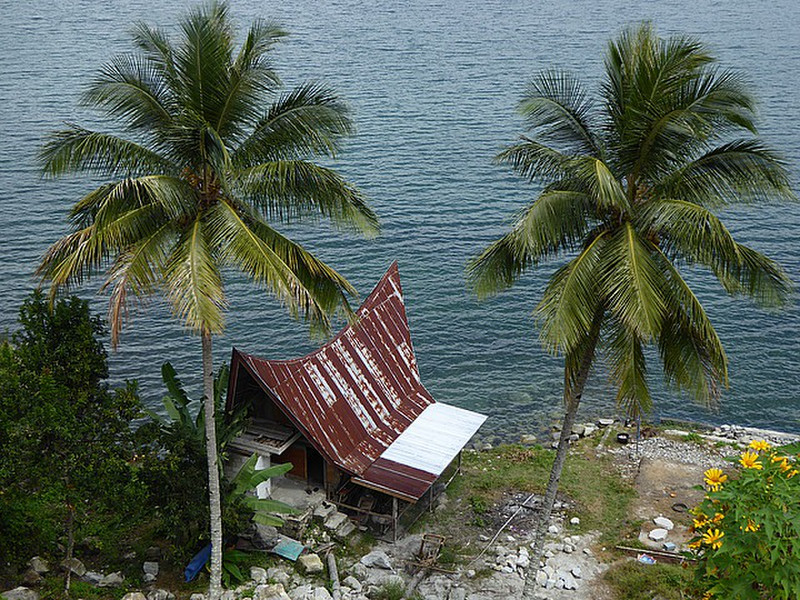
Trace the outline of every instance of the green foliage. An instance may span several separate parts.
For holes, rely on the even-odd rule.
[[[137,435],[146,451],[139,460],[139,478],[145,483],[148,490],[150,504],[160,520],[160,533],[175,545],[174,551],[180,559],[188,556],[207,535],[209,520],[208,504],[198,500],[207,494],[207,475],[203,402],[191,400],[171,364],[166,361],[162,366],[162,378],[168,393],[162,399],[167,417],[148,410],[150,421],[139,428]],[[214,393],[218,454],[223,460],[226,456],[228,442],[239,434],[245,423],[246,407],[242,407],[230,416],[224,409],[228,380],[228,366],[224,364],[214,376]],[[238,531],[246,517],[231,508],[223,513],[232,531]]]
[[[74,512],[77,542],[91,533],[113,553],[119,550],[119,538],[136,523],[141,514],[144,498],[132,464],[135,448],[130,423],[142,414],[135,384],[130,382],[121,388],[112,391],[105,382],[107,374],[106,354],[100,339],[104,332],[100,320],[91,316],[86,302],[73,297],[60,300],[51,308],[39,292],[35,292],[22,304],[19,320],[21,327],[0,349],[0,516],[0,558],[15,564],[36,553],[52,551],[56,542],[63,542],[64,524]]]
[[[705,475],[709,490],[704,501],[695,510],[695,536],[692,541],[699,559],[696,575],[698,583],[715,598],[730,600],[788,600],[800,597],[800,476],[795,460],[770,448],[763,442],[760,450],[747,450],[738,461],[743,467],[728,479],[708,470]]]
[[[498,155],[496,160],[537,185],[537,196],[518,215],[510,231],[491,244],[467,266],[470,282],[480,297],[507,289],[528,269],[562,256],[567,258],[550,279],[536,310],[544,347],[566,357],[567,383],[575,382],[581,365],[593,360],[598,346],[617,392],[617,403],[634,415],[651,409],[645,346],[656,346],[666,384],[713,406],[728,383],[728,362],[718,334],[679,270],[688,264],[708,268],[728,294],[747,296],[766,307],[784,306],[794,288],[777,263],[736,241],[714,211],[731,203],[793,199],[789,175],[782,159],[755,136],[755,101],[738,73],[720,68],[702,42],[685,36],[660,37],[648,23],[627,29],[609,44],[599,94],[593,98],[571,74],[550,70],[534,76],[518,108],[528,127],[525,135]]]
[[[299,244],[282,235],[275,226],[307,218],[325,217],[338,226],[370,236],[378,233],[378,219],[359,190],[331,168],[316,162],[334,157],[353,128],[348,109],[334,91],[318,83],[306,83],[284,92],[272,59],[273,48],[287,34],[274,23],[257,19],[242,37],[235,32],[226,3],[210,2],[183,15],[177,36],[139,22],[132,32],[132,53],[116,57],[94,76],[82,101],[101,112],[121,135],[88,130],[75,124],[50,134],[40,151],[40,167],[47,177],[87,173],[104,182],[75,202],[70,215],[71,232],[48,249],[37,273],[50,283],[52,293],[100,274],[110,295],[109,318],[113,343],[117,342],[130,301],[163,293],[178,318],[193,332],[215,334],[224,330],[227,301],[222,274],[237,269],[279,300],[295,316],[307,318],[313,327],[328,331],[330,314],[340,310],[350,314],[348,297],[356,292],[345,278]]]
[[[631,560],[611,565],[603,578],[609,585],[613,591],[613,600],[650,600],[656,598],[663,600],[684,600],[695,596],[691,570],[683,566],[660,563],[653,565],[643,565]]]
[[[229,588],[235,587],[243,583],[249,579],[249,573],[246,574],[244,567],[248,561],[248,557],[247,553],[234,549],[224,550],[222,557],[222,580],[224,587]]]
[[[265,469],[256,470],[255,467],[259,457],[254,453],[242,466],[226,487],[226,493],[223,500],[223,509],[232,510],[234,506],[240,505],[246,508],[253,521],[263,525],[281,526],[285,523],[276,514],[295,514],[296,510],[282,502],[270,499],[261,499],[252,494],[258,485],[272,478],[283,475],[292,469],[292,463],[273,465]]]
[[[405,598],[406,588],[404,583],[392,581],[381,586],[375,593],[373,597],[377,600],[402,600]],[[416,600],[420,596],[416,594],[410,598]]]

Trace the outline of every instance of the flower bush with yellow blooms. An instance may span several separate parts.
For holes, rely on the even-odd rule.
[[[737,468],[736,474],[726,474],[720,469],[709,469],[704,474],[705,499],[692,511],[694,536],[689,543],[690,554],[698,559],[696,575],[701,588],[707,590],[704,598],[724,600],[797,600],[800,596],[800,465],[796,457],[786,456],[764,441],[756,440],[737,458],[732,459]]]

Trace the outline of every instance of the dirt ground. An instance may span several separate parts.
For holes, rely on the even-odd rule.
[[[700,465],[670,462],[664,460],[645,457],[641,460],[638,474],[633,482],[638,496],[633,502],[631,508],[634,518],[643,520],[640,540],[647,545],[651,545],[655,549],[660,549],[662,545],[650,541],[646,536],[654,528],[653,519],[659,516],[667,517],[675,523],[675,529],[669,533],[668,540],[677,544],[679,548],[683,544],[687,543],[691,536],[688,527],[691,523],[691,516],[680,506],[689,507],[697,505],[703,499],[703,492],[694,488],[703,478],[704,467]]]

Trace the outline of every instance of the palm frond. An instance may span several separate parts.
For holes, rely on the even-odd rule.
[[[569,178],[574,174],[570,170],[573,165],[573,156],[564,153],[530,138],[523,136],[518,141],[499,153],[495,158],[496,163],[507,164],[520,175],[532,181],[547,183]]]
[[[607,231],[600,231],[578,256],[559,269],[551,278],[536,309],[536,314],[541,326],[541,339],[546,349],[552,353],[570,353],[590,335],[596,313],[604,307],[603,291],[597,276],[598,267],[602,264],[610,236]]]
[[[650,411],[652,407],[652,399],[647,380],[647,366],[643,346],[643,341],[632,328],[628,327],[618,319],[614,318],[609,320],[608,328],[609,333],[604,344],[605,356],[610,364],[610,377],[617,391],[616,398],[617,405],[621,407],[628,416],[637,417]]]
[[[705,153],[677,169],[654,185],[654,193],[661,197],[676,198],[711,207],[740,202],[761,201],[782,201],[795,199],[790,186],[790,178],[783,159],[759,140],[750,139],[728,142]]]
[[[591,198],[587,194],[553,185],[544,190],[534,202],[517,216],[510,232],[488,246],[483,252],[468,263],[467,270],[468,282],[481,298],[489,296],[509,287],[520,277],[525,270],[543,260],[556,256],[561,252],[575,249],[582,242],[592,223],[593,215]]]
[[[293,316],[306,318],[316,332],[328,333],[330,329],[329,314],[341,309],[348,316],[352,314],[346,294],[356,295],[355,289],[344,277],[302,247],[283,236],[243,206],[224,202],[214,208],[209,220],[215,231],[215,243],[221,248],[222,258],[226,263],[241,270],[252,279],[263,286],[288,308]]]
[[[596,156],[600,156],[600,148],[594,134],[591,121],[592,111],[592,104],[579,80],[565,72],[551,70],[539,73],[530,83],[518,109],[536,138],[548,143],[563,145],[568,152],[588,154]]]
[[[245,169],[266,162],[282,159],[302,158],[311,155],[323,155],[334,156],[340,148],[341,139],[353,133],[353,126],[347,107],[334,91],[324,86],[313,83],[306,83],[281,96],[270,107],[266,115],[257,122],[252,132],[233,153],[233,160],[236,167]]]
[[[113,177],[126,177],[159,173],[175,173],[179,170],[173,163],[156,152],[146,147],[111,134],[95,132],[71,124],[67,129],[52,133],[40,150],[38,159],[44,174],[50,176],[84,172]]]
[[[596,275],[608,300],[609,310],[644,343],[648,342],[658,335],[666,308],[661,291],[664,284],[663,276],[652,257],[655,247],[649,240],[643,239],[631,223],[626,221],[618,228],[609,241],[601,264]]]
[[[111,116],[116,117],[130,128],[154,137],[163,141],[167,131],[173,122],[173,115],[178,110],[174,96],[160,70],[156,64],[144,57],[133,55],[121,55],[104,65],[82,97],[82,102],[87,105],[102,108]]]
[[[218,268],[209,234],[207,225],[199,216],[181,235],[168,258],[164,277],[169,297],[175,313],[185,324],[188,328],[196,332],[221,333],[224,328],[224,318],[223,311],[227,304],[225,297],[221,273]]]
[[[329,218],[335,226],[345,229],[354,230],[370,237],[377,235],[380,228],[377,216],[368,205],[362,193],[334,170],[303,160],[279,160],[254,166],[241,172],[235,184],[236,193],[269,216],[287,222],[294,219],[316,214]]]

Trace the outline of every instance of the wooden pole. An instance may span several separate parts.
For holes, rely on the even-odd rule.
[[[392,512],[393,534],[393,543],[397,541],[397,532],[398,510],[398,501],[396,497],[393,497],[392,502]]]
[[[335,557],[334,552],[330,551],[327,554],[327,563],[329,575],[331,582],[333,600],[340,600],[341,596],[341,591],[338,570]]]

